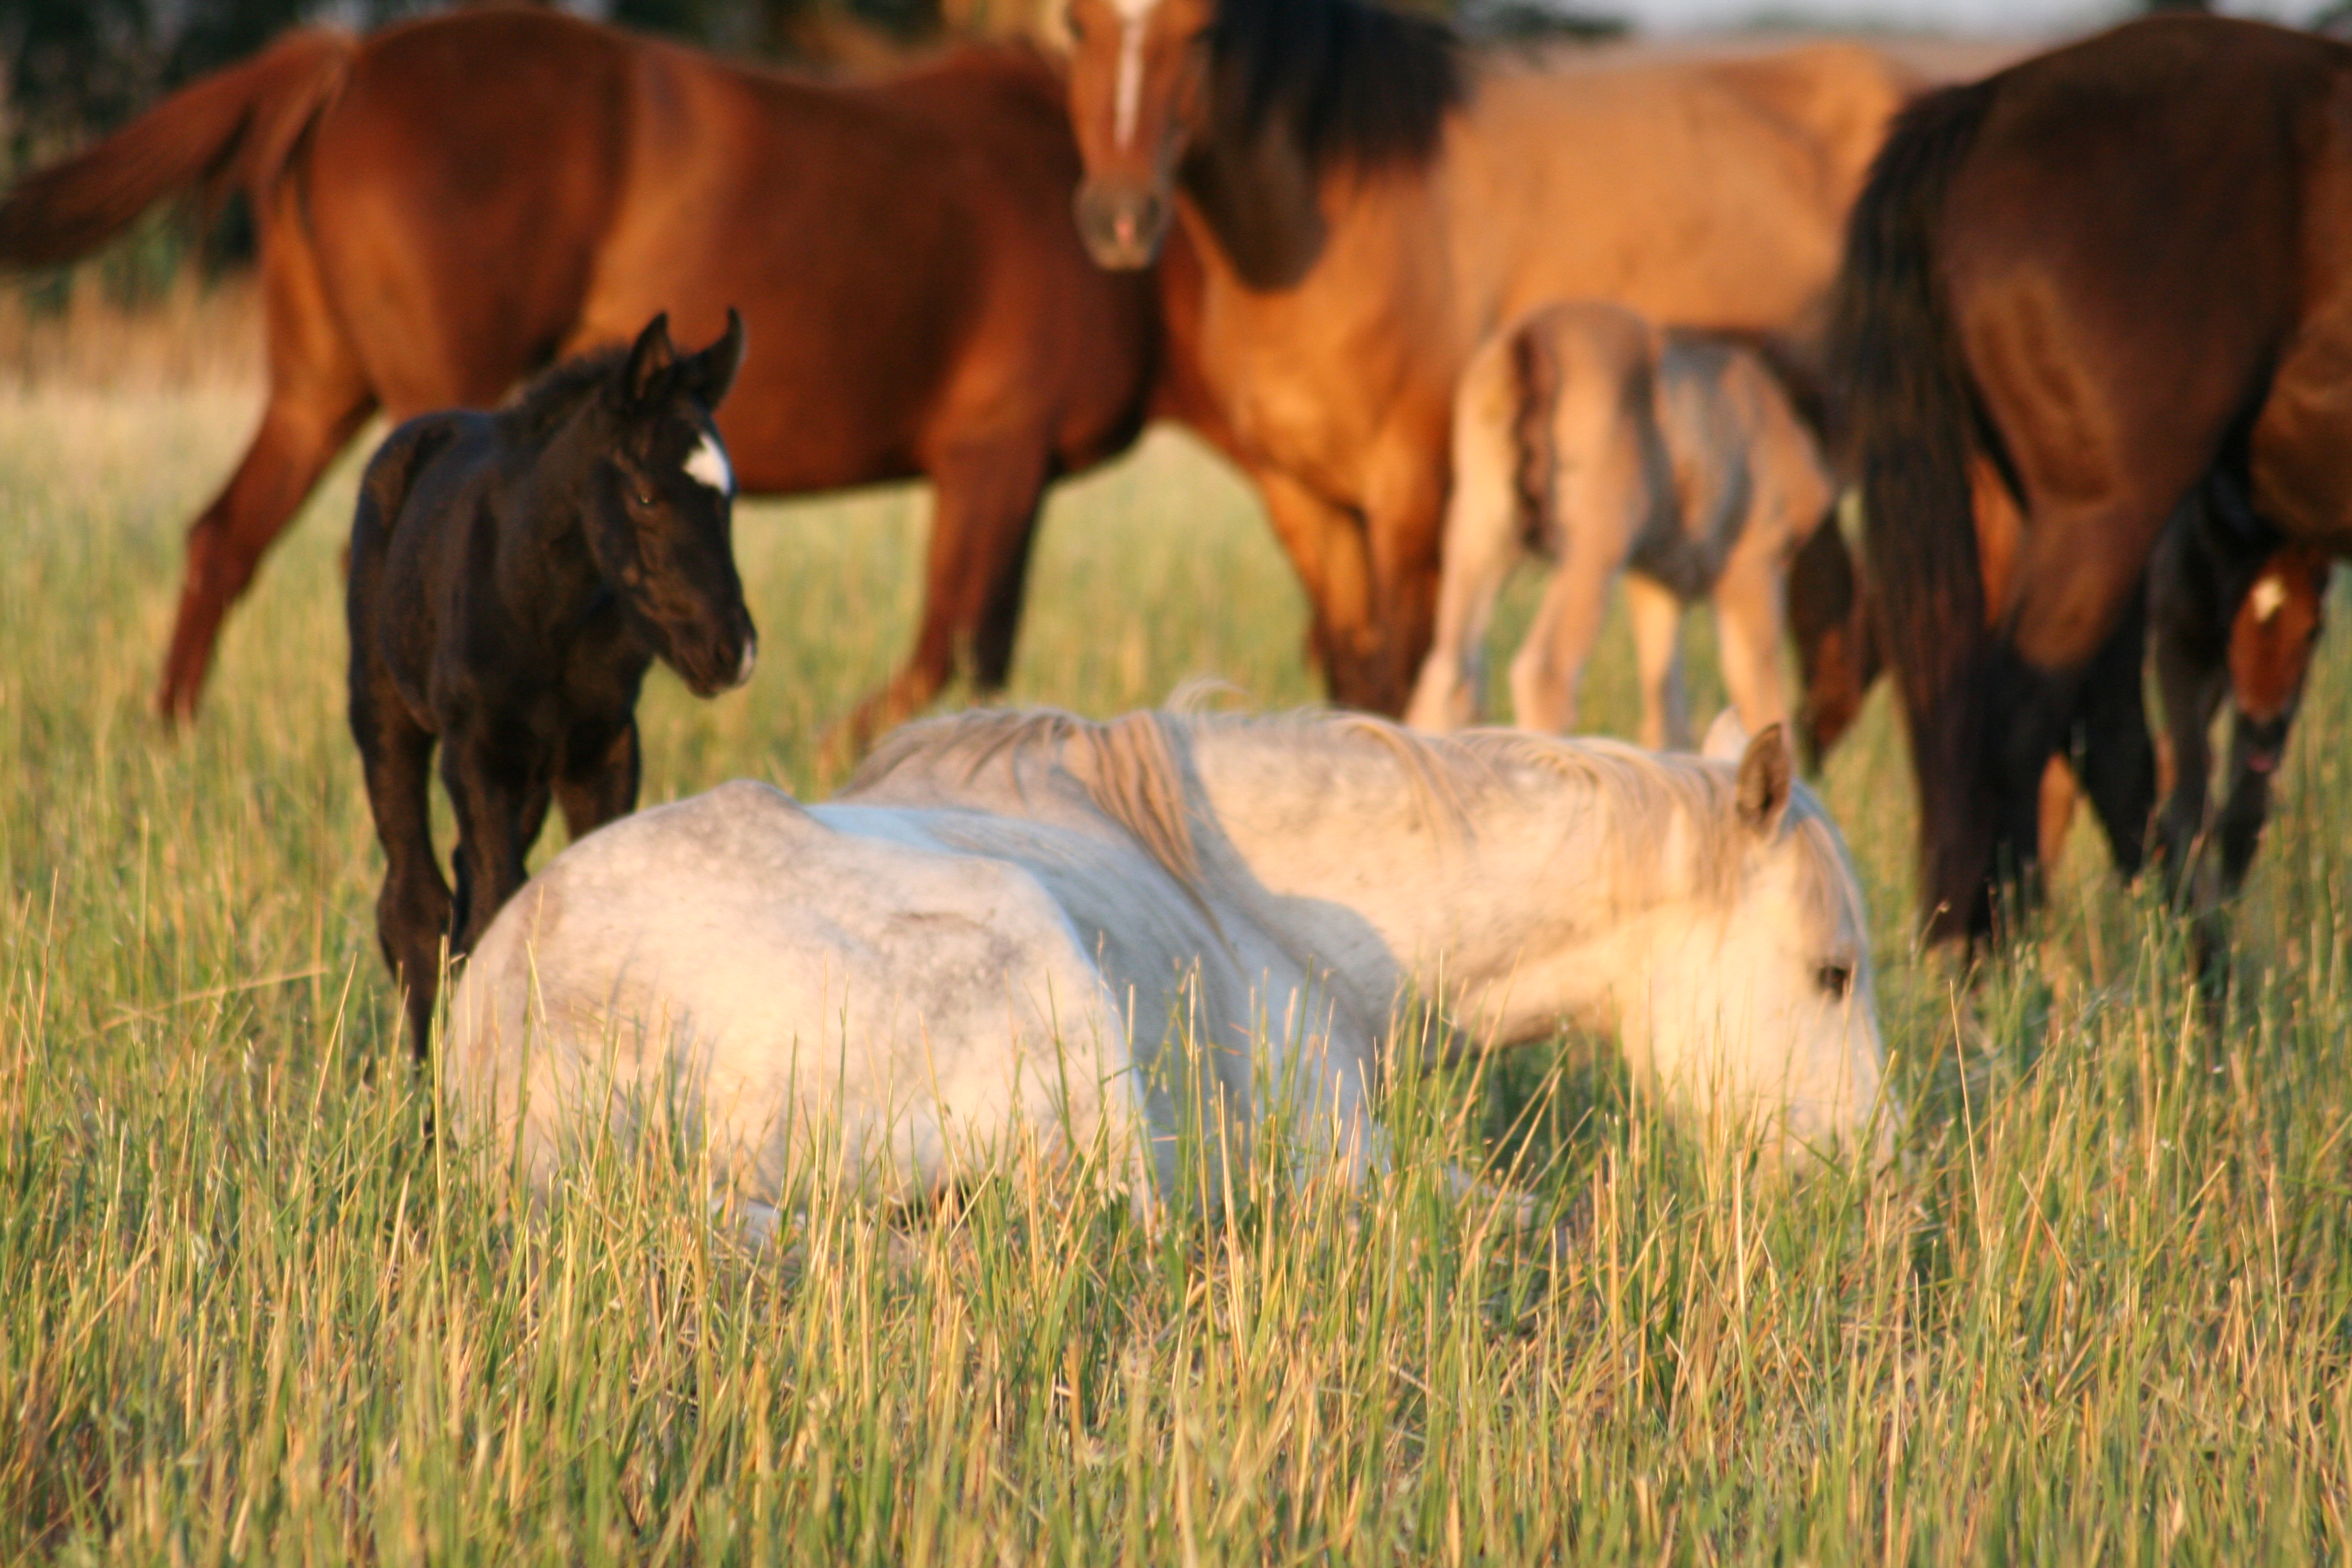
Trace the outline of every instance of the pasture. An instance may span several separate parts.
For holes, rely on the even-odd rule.
[[[2352,644],[2324,648],[2237,931],[2242,984],[2222,1027],[2203,1026],[2175,925],[2115,885],[2084,823],[2037,942],[1967,997],[1911,944],[1911,784],[1883,695],[1825,779],[1870,895],[1887,1044],[1914,1118],[1896,1172],[1775,1184],[1693,1143],[1634,1098],[1604,1043],[1572,1040],[1388,1085],[1399,1165],[1360,1203],[1265,1175],[1221,1218],[1145,1231],[1082,1173],[1032,1167],[914,1215],[816,1205],[785,1258],[745,1258],[715,1236],[686,1172],[656,1154],[604,1160],[541,1217],[518,1220],[497,1173],[424,1140],[372,926],[380,865],[343,718],[340,578],[356,465],[339,468],[228,627],[205,713],[176,744],[161,741],[147,708],[186,521],[247,436],[258,388],[236,379],[0,391],[0,1558],[112,1561],[1189,1563],[2352,1561]],[[1124,465],[1057,490],[1044,531],[1011,695],[1108,715],[1213,675],[1269,707],[1310,700],[1304,602],[1238,479],[1165,435]],[[819,792],[819,731],[885,676],[913,629],[926,500],[897,489],[813,503],[744,502],[735,530],[762,658],[749,689],[705,704],[658,673],[643,709],[648,804],[743,775]],[[1528,1237],[1444,1194],[1447,1159],[1528,1188],[1553,1223]],[[1637,711],[1629,639],[1614,624],[1589,678],[1588,721],[1629,733]],[[1500,668],[1535,603],[1523,577],[1492,632]],[[1722,700],[1702,626],[1690,667],[1701,721]]]

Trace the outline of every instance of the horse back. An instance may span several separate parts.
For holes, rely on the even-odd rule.
[[[2321,283],[2302,242],[2307,210],[2343,234],[2344,195],[2312,207],[2315,154],[2352,54],[2335,43],[2273,27],[2200,17],[2147,20],[2022,64],[1992,79],[1980,123],[1935,223],[1954,330],[1990,424],[1996,449],[2037,519],[2116,484],[2150,496],[2133,550],[2144,556],[2172,502],[2216,459],[2221,437],[2250,414]]]
[[[1067,211],[1080,167],[1050,70],[1030,50],[971,50],[896,80],[838,88],[733,64],[544,10],[463,11],[391,29],[371,40],[318,136],[309,173],[312,222],[339,311],[370,377],[394,415],[456,404],[483,405],[551,358],[627,336],[660,310],[688,337],[717,331],[730,305],[741,310],[754,349],[720,424],[747,489],[793,491],[918,473],[944,427],[1045,426],[1075,465],[1104,456],[1139,426],[1154,335],[1148,279],[1109,278],[1086,262]]]

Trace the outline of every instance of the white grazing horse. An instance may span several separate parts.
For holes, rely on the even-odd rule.
[[[1496,593],[1523,552],[1538,548],[1559,564],[1509,673],[1519,727],[1558,734],[1575,728],[1580,676],[1601,629],[1609,587],[1624,573],[1644,702],[1639,739],[1649,747],[1689,745],[1680,667],[1680,624],[1686,605],[1705,595],[1714,605],[1723,676],[1734,709],[1752,733],[1787,718],[1778,656],[1786,566],[1797,547],[1831,510],[1835,490],[1812,438],[1780,384],[1754,352],[1715,337],[1659,330],[1617,305],[1576,301],[1542,307],[1517,319],[1482,346],[1465,374],[1454,402],[1454,490],[1445,520],[1436,635],[1406,714],[1413,727],[1443,731],[1477,721],[1486,627]]]
[[[1054,712],[979,712],[914,724],[891,735],[835,801],[807,808],[767,785],[740,782],[613,824],[566,849],[498,916],[456,987],[441,1062],[453,1123],[499,1140],[542,1183],[580,1137],[607,1126],[625,1139],[663,1118],[709,1149],[715,1176],[758,1223],[772,1222],[792,1171],[835,1170],[878,1197],[912,1198],[985,1165],[1024,1135],[1067,1154],[1110,1148],[1148,1195],[1180,1190],[1179,1131],[1224,1110],[1205,1147],[1236,1149],[1278,1099],[1310,1147],[1353,1180],[1383,1158],[1367,1100],[1402,989],[1442,1000],[1458,1039],[1481,1047],[1545,1037],[1567,1023],[1616,1032],[1643,1083],[1799,1161],[1843,1143],[1881,1159],[1892,1140],[1862,899],[1839,835],[1792,773],[1778,731],[1759,737],[1736,762],[1488,730],[1433,739],[1361,717],[1234,718],[1139,713],[1101,725]]]

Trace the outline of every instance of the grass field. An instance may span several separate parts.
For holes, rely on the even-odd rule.
[[[2325,654],[2262,862],[2238,918],[2242,979],[2226,1025],[2203,1027],[2171,926],[2109,878],[2084,834],[2039,941],[1965,999],[1907,944],[1909,785],[1883,699],[1825,781],[1873,900],[1883,1020],[1915,1118],[1898,1171],[1776,1184],[1705,1153],[1631,1096],[1603,1042],[1568,1042],[1389,1090],[1400,1168],[1359,1204],[1268,1185],[1223,1218],[1139,1231],[1118,1199],[1059,1171],[1025,1169],[922,1217],[819,1205],[786,1260],[743,1258],[712,1236],[690,1185],[655,1162],[600,1167],[536,1224],[507,1219],[497,1178],[419,1137],[421,1100],[385,1056],[391,1002],[371,934],[377,858],[341,719],[338,552],[352,478],[341,469],[233,621],[204,721],[165,744],[145,710],[185,521],[234,460],[254,403],[235,381],[200,390],[0,392],[0,1561],[1183,1563],[2352,1561],[2352,641]],[[1127,465],[1062,490],[1045,525],[1014,696],[1107,714],[1215,674],[1271,706],[1309,700],[1300,600],[1237,482],[1164,437]],[[908,637],[924,501],[895,490],[823,503],[745,505],[737,526],[763,655],[749,689],[704,705],[657,674],[646,710],[650,801],[746,774],[815,790],[815,731],[883,676]],[[1502,1230],[1441,1195],[1445,1159],[1490,1163],[1568,1220],[1565,1246]],[[1622,731],[1634,711],[1622,632],[1593,677],[1594,721]]]

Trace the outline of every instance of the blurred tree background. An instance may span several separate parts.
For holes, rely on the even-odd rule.
[[[0,0],[0,175],[55,158],[116,127],[170,90],[256,51],[283,29],[308,23],[365,29],[451,6],[454,0]],[[567,0],[566,8],[730,54],[845,74],[876,69],[947,37],[992,36],[1032,30],[1051,0]],[[108,297],[126,305],[159,296],[197,259],[206,274],[250,258],[250,233],[238,203],[197,223],[184,211],[150,216],[131,236],[91,262]],[[1395,0],[1453,16],[1473,36],[1501,40],[1567,35],[1589,37],[1622,30],[1619,25],[1562,11],[1555,0]],[[68,297],[74,268],[26,279],[24,299],[36,310],[56,308]]]

